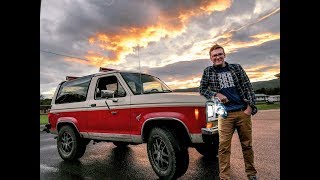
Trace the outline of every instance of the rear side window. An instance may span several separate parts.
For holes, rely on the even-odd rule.
[[[77,102],[81,102],[86,100],[88,90],[89,86],[92,76],[85,76],[87,77],[80,78],[75,80],[64,82],[61,86],[55,100],[55,104],[60,104]]]

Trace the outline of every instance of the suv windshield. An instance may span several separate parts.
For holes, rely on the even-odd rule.
[[[168,86],[159,79],[153,76],[149,75],[136,73],[131,73],[124,72],[120,73],[131,90],[135,95],[141,94],[158,93],[163,93],[172,92]],[[142,93],[141,91],[142,88]],[[140,79],[141,77],[141,81]]]

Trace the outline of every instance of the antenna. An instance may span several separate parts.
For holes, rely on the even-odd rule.
[[[139,66],[139,70],[140,78],[141,90],[141,94],[143,94],[143,87],[141,75],[141,67],[140,58],[139,49],[140,49],[139,42],[137,48],[138,52]]]
[[[137,52],[138,56],[139,66],[139,77],[140,75],[139,79],[141,86],[140,90],[141,88],[141,94],[143,94],[143,88],[142,79],[141,75],[142,77],[141,72],[142,74],[141,70],[140,55],[140,43],[138,43],[133,49],[134,52]]]

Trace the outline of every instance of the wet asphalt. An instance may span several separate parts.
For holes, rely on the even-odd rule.
[[[52,134],[40,131],[40,179],[46,180],[50,179],[139,179],[146,180],[159,179],[153,170],[149,162],[146,149],[146,144],[136,145],[130,145],[125,149],[118,148],[111,143],[101,142],[95,144],[91,141],[88,145],[84,156],[77,161],[72,163],[63,161],[59,156],[56,145],[56,140]],[[253,128],[253,146],[255,158],[255,165],[260,179],[280,179],[280,114],[279,110],[270,110],[268,111],[260,111],[257,115],[253,116],[252,122]],[[188,170],[180,179],[184,180],[205,179],[218,179],[218,159],[206,159],[193,148],[189,148],[189,152],[190,160]],[[242,153],[240,143],[236,131],[232,139],[231,160],[231,179],[245,180],[246,178]]]

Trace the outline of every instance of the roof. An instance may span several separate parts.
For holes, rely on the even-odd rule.
[[[118,70],[111,70],[113,71],[101,72],[95,73],[92,75],[97,76],[113,73],[123,73],[121,72],[130,73],[140,73],[136,71],[132,71]],[[144,74],[146,73],[142,73],[140,74]]]
[[[131,71],[119,70],[115,69],[107,68],[100,67],[99,70],[99,72],[93,74],[82,76],[77,77],[75,76],[66,76],[66,80],[69,81],[74,80],[78,78],[81,78],[87,76],[97,76],[113,73],[119,73],[123,72],[130,73],[140,73],[137,71]],[[146,73],[142,73],[140,74],[144,74]]]

